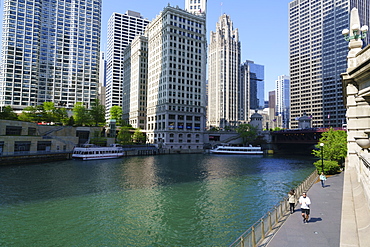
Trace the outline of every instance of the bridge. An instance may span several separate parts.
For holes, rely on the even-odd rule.
[[[271,138],[271,143],[273,144],[274,148],[277,152],[283,152],[306,153],[310,153],[316,147],[314,147],[319,141],[321,137],[323,132],[327,132],[330,128],[308,128],[306,129],[291,129],[278,131],[270,132]],[[346,129],[340,128],[332,128],[335,130],[344,130]]]

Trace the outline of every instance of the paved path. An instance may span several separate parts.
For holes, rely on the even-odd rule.
[[[296,208],[296,211],[291,215],[290,215],[272,238],[270,242],[262,246],[271,247],[289,247],[293,246],[306,247],[340,247],[340,236],[341,220],[342,206],[343,188],[344,174],[343,173],[329,177],[327,178],[325,188],[322,188],[320,182],[314,184],[307,193],[307,195],[311,200],[311,213],[309,223],[304,225],[299,204]]]

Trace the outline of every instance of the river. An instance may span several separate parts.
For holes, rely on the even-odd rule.
[[[183,154],[133,157],[112,160],[82,161],[72,160],[40,164],[0,167],[0,246],[228,246],[256,221],[260,218],[286,195],[288,191],[302,182],[314,169],[312,157],[272,156],[262,156]]]

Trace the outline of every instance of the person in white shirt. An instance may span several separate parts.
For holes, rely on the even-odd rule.
[[[302,196],[299,198],[299,202],[301,206],[301,210],[304,224],[305,223],[309,223],[308,222],[310,211],[310,206],[311,202],[309,197],[307,196],[306,192],[303,192]]]
[[[323,188],[325,187],[325,183],[326,177],[324,173],[322,172],[320,176],[320,178],[321,184]]]

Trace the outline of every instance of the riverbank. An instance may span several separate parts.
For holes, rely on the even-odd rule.
[[[68,160],[72,159],[72,151],[63,151],[59,152],[30,152],[14,153],[6,155],[0,155],[0,166],[30,164],[34,163],[59,161]],[[153,155],[176,154],[200,154],[205,153],[203,149],[196,150],[192,149],[181,149],[177,150],[173,149],[155,149],[149,148],[142,147],[138,148],[124,148],[125,153],[125,157],[132,156],[144,156]]]

